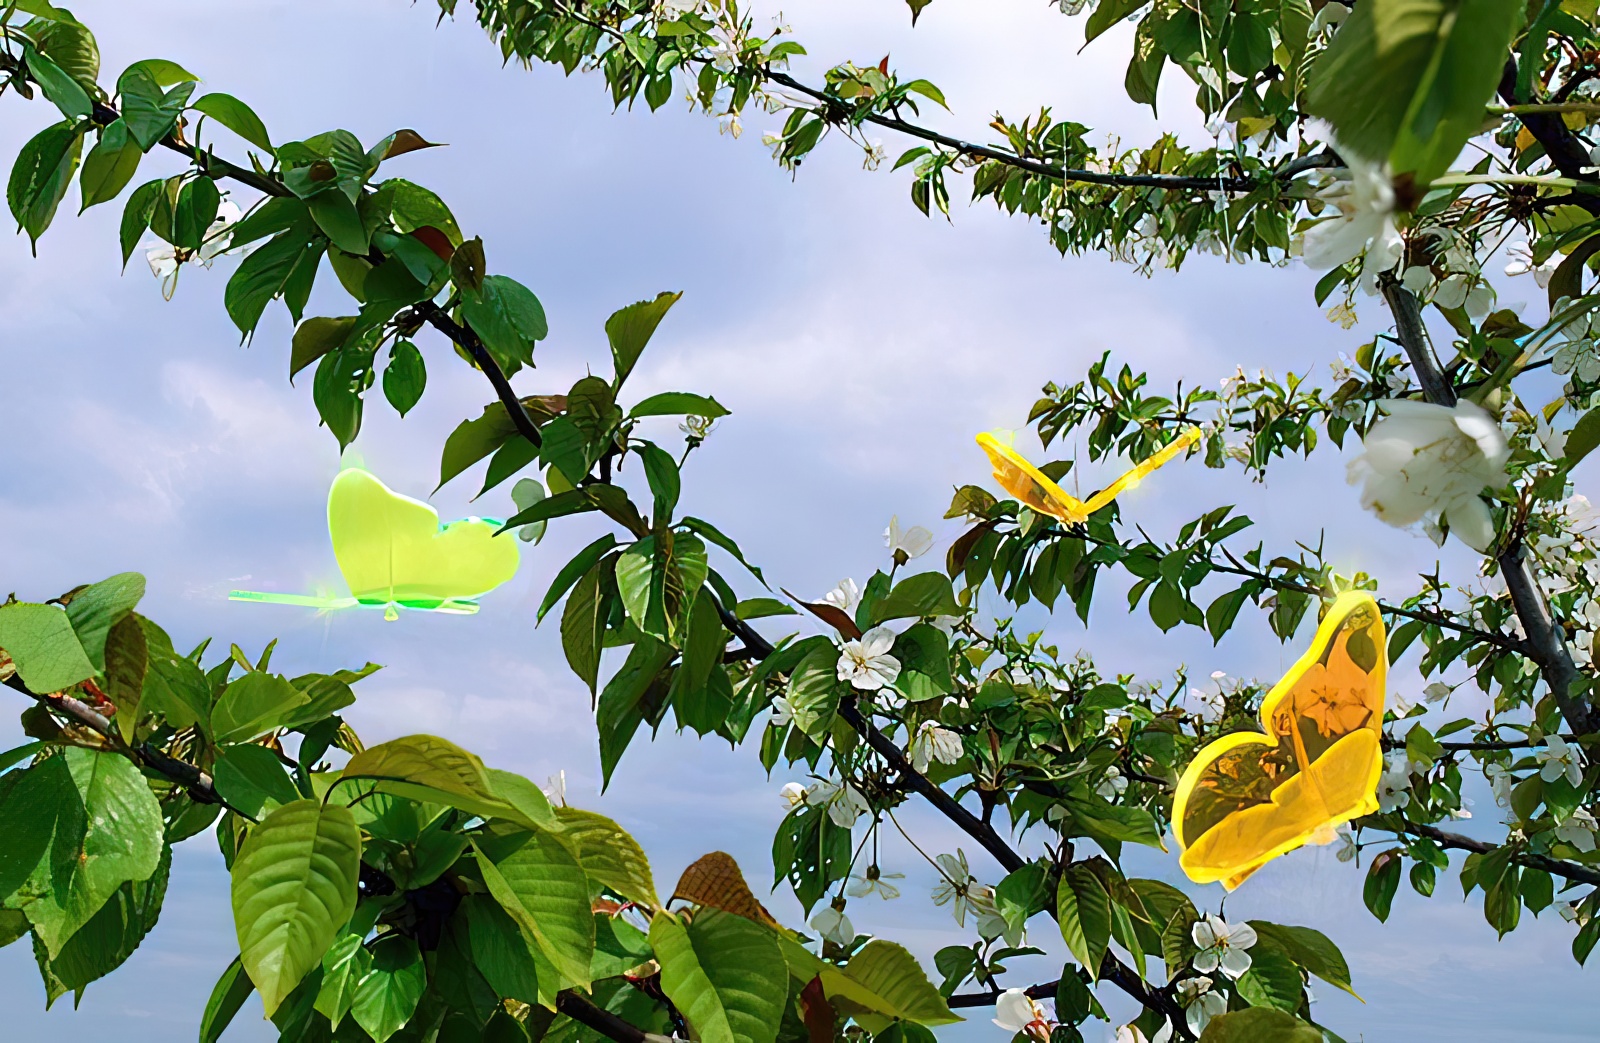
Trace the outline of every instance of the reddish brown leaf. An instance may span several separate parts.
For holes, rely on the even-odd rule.
[[[834,1040],[836,1015],[826,996],[821,978],[815,977],[803,987],[799,999],[800,1011],[809,1036],[809,1043],[830,1043]]]
[[[849,640],[860,639],[862,632],[848,614],[838,607],[828,603],[810,603],[800,599],[785,589],[783,592],[799,605],[838,631]]]
[[[403,129],[395,132],[383,158],[388,159],[410,152],[435,147],[440,147],[440,143],[429,142],[413,129]]]
[[[454,247],[445,233],[432,226],[423,226],[413,230],[410,234],[425,245],[445,262],[449,262],[454,252]]]
[[[775,928],[777,923],[756,899],[745,880],[735,860],[725,852],[712,852],[699,859],[684,871],[669,901],[679,899],[723,910]]]

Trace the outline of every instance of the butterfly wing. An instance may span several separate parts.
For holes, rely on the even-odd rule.
[[[1019,454],[987,432],[978,435],[976,439],[989,458],[995,479],[1003,489],[1025,506],[1069,524],[1083,523],[1089,516],[1082,502],[1071,496]]]
[[[1362,591],[1341,594],[1324,618],[1308,651],[1262,701],[1261,721],[1266,733],[1234,733],[1207,745],[1191,763],[1180,782],[1173,809],[1174,832],[1184,850],[1179,862],[1195,882],[1221,881],[1231,890],[1266,862],[1351,819],[1377,810],[1376,787],[1382,768],[1381,733],[1387,668],[1384,629],[1375,601]]]
[[[1093,495],[1084,506],[1085,516],[1091,515],[1108,504],[1123,491],[1135,487],[1147,476],[1170,461],[1199,440],[1202,434],[1198,428],[1190,428],[1160,450],[1125,473],[1109,486]]]
[[[364,605],[398,604],[416,608],[439,608],[458,600],[474,598],[509,580],[515,574],[519,557],[514,538],[494,539],[495,526],[481,519],[466,519],[441,527],[435,510],[426,503],[394,492],[367,471],[352,467],[341,472],[330,489],[328,507],[329,529],[336,559],[353,595]]]

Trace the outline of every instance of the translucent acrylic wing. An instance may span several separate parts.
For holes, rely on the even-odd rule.
[[[1265,733],[1234,733],[1210,743],[1194,758],[1180,781],[1173,807],[1173,829],[1183,850],[1179,863],[1192,880],[1203,883],[1221,880],[1230,891],[1269,860],[1300,846],[1329,836],[1335,826],[1377,810],[1376,790],[1382,767],[1381,734],[1387,666],[1384,628],[1375,601],[1362,591],[1342,594],[1322,620],[1310,648],[1263,700],[1259,716]]]
[[[1124,491],[1136,487],[1145,477],[1170,461],[1201,438],[1200,429],[1190,428],[1162,449],[1121,476],[1105,489],[1095,494],[1086,502],[1074,498],[1014,450],[989,433],[978,434],[977,441],[989,458],[995,479],[1006,492],[1031,509],[1070,524],[1082,523]]]

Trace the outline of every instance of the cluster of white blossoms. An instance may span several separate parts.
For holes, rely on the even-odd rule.
[[[1484,279],[1472,240],[1449,230],[1434,225],[1417,233],[1416,238],[1434,237],[1446,244],[1436,255],[1436,265],[1444,271],[1439,276],[1432,267],[1419,265],[1406,268],[1401,277],[1402,284],[1420,299],[1448,309],[1464,309],[1469,317],[1476,321],[1483,319],[1495,306],[1497,297],[1494,288]]]
[[[864,796],[856,786],[848,781],[837,783],[825,779],[808,786],[795,782],[786,783],[779,792],[790,807],[803,805],[826,808],[831,821],[841,828],[850,829],[859,817],[871,810]]]
[[[1554,373],[1588,383],[1600,380],[1600,312],[1593,310],[1583,310],[1563,323],[1558,331],[1561,339],[1551,341],[1555,345],[1551,360],[1551,368]],[[1554,303],[1550,310],[1552,320],[1569,310],[1574,301],[1564,295]],[[1569,382],[1568,391],[1573,390]]]
[[[1407,527],[1425,519],[1439,521],[1472,549],[1486,553],[1495,537],[1492,515],[1481,495],[1485,489],[1497,487],[1506,481],[1505,466],[1510,454],[1506,436],[1492,416],[1475,404],[1463,401],[1451,407],[1400,399],[1383,402],[1390,415],[1370,428],[1363,442],[1364,452],[1349,463],[1346,475],[1351,484],[1364,483],[1361,504],[1391,526]]]
[[[1364,256],[1359,284],[1366,293],[1376,293],[1378,275],[1394,270],[1404,255],[1405,243],[1395,223],[1395,195],[1388,165],[1374,164],[1352,154],[1330,140],[1330,144],[1350,165],[1331,171],[1332,180],[1318,191],[1316,196],[1336,213],[1305,231],[1299,253],[1309,268],[1319,270],[1330,269]]]

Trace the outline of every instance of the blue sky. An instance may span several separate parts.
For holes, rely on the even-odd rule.
[[[109,78],[133,59],[168,56],[253,104],[278,141],[344,126],[367,142],[406,125],[451,146],[403,157],[391,169],[440,191],[468,233],[484,235],[491,269],[516,276],[542,297],[553,330],[519,390],[561,392],[587,368],[607,369],[602,321],[615,308],[665,289],[685,291],[628,386],[633,396],[674,388],[714,395],[732,410],[686,473],[685,509],[716,522],[789,590],[816,593],[884,564],[881,533],[890,515],[933,528],[943,546],[959,530],[940,520],[952,486],[986,479],[974,431],[1020,426],[1044,381],[1072,382],[1105,349],[1170,380],[1213,384],[1237,365],[1303,372],[1366,339],[1327,322],[1312,300],[1310,272],[1205,262],[1149,280],[1101,258],[1059,259],[1034,226],[957,203],[951,224],[916,213],[901,174],[861,172],[855,151],[827,142],[794,178],[769,162],[756,116],[737,142],[676,102],[658,114],[612,112],[597,79],[501,67],[498,54],[473,24],[435,24],[432,7],[382,0],[324,2],[150,0],[134,5],[83,1],[76,12],[98,32]],[[338,446],[317,424],[308,383],[287,384],[288,318],[275,304],[254,343],[242,349],[220,303],[230,261],[188,273],[170,304],[137,258],[119,278],[114,204],[74,219],[74,196],[32,259],[22,237],[0,245],[0,387],[0,545],[9,548],[0,585],[32,600],[129,568],[150,576],[146,610],[185,645],[211,634],[252,651],[281,636],[276,663],[290,671],[384,662],[349,716],[369,743],[420,730],[444,735],[536,780],[565,768],[573,802],[612,813],[644,842],[665,891],[686,864],[710,849],[733,852],[759,890],[769,882],[770,837],[784,807],[752,750],[666,734],[631,750],[602,798],[587,695],[565,666],[553,626],[533,629],[533,611],[555,569],[598,532],[589,521],[558,526],[475,618],[311,613],[224,600],[230,587],[306,589],[335,577],[322,509]],[[1228,900],[1227,913],[1318,926],[1346,950],[1366,1005],[1318,986],[1321,1016],[1349,1040],[1514,1038],[1552,1043],[1590,1037],[1600,1005],[1567,951],[1571,931],[1550,914],[1497,943],[1477,901],[1462,906],[1453,875],[1430,901],[1403,891],[1386,926],[1360,906],[1361,871],[1310,849],[1278,860]],[[977,137],[996,108],[1014,117],[1038,107],[1141,142],[1154,124],[1120,94],[1127,42],[1114,35],[1079,54],[1080,30],[1041,3],[937,0],[914,33],[898,0],[792,4],[784,14],[819,62],[882,57],[943,87],[954,111],[930,119]],[[25,945],[0,950],[0,987],[14,1040],[116,1035],[133,1043],[187,1039],[233,946],[224,869],[207,837],[180,847],[163,922],[125,968],[49,1014]],[[1126,499],[1124,513],[1160,536],[1219,503],[1239,503],[1275,550],[1326,537],[1340,571],[1369,570],[1396,596],[1438,556],[1431,543],[1363,517],[1331,446],[1308,463],[1278,468],[1264,488],[1237,474],[1176,465]],[[1074,617],[1039,621],[1065,649],[1089,648],[1107,669],[1161,677],[1179,665],[1272,679],[1295,658],[1253,616],[1219,649],[1194,629],[1167,635],[1121,612],[1113,584],[1085,630]],[[420,340],[432,376],[424,402],[402,422],[375,398],[356,450],[393,487],[418,496],[433,488],[443,437],[491,399],[488,386],[435,339]],[[851,905],[856,926],[902,940],[925,957],[956,938],[947,914],[926,901],[934,875],[907,847],[885,845],[885,870],[907,873],[904,899]],[[10,96],[0,100],[0,154],[13,155],[49,114]],[[433,497],[443,516],[507,513],[503,492],[470,506],[475,473]],[[929,850],[952,851],[963,839],[915,807],[902,818]],[[1042,918],[1032,934],[1054,957],[1017,972],[1053,978],[1063,947]],[[1162,110],[1192,137],[1185,96],[1169,75]],[[1130,868],[1178,883],[1172,857],[1137,855]],[[228,1039],[274,1039],[251,1005]],[[981,1017],[951,1037],[999,1038]],[[781,892],[768,904],[794,924],[799,910]],[[966,843],[979,877],[995,883],[994,867]],[[1414,697],[1422,683],[1401,667],[1395,687]],[[311,311],[343,304],[324,285]],[[1194,890],[1214,910],[1221,890]],[[1446,567],[1471,566],[1447,547]],[[164,156],[146,170],[177,172]]]

